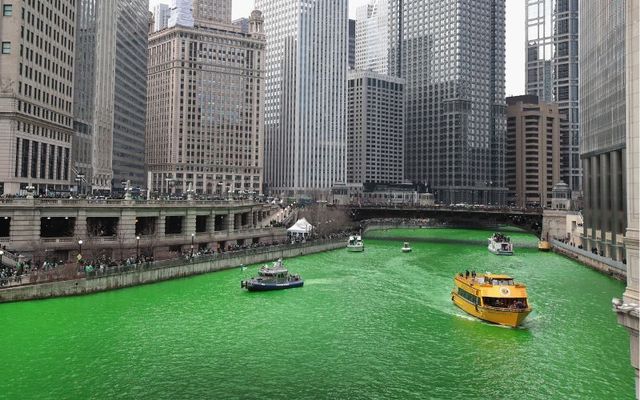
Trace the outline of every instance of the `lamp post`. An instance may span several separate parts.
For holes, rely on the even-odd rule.
[[[0,250],[0,266],[2,266],[4,251],[2,250]]]
[[[136,265],[139,261],[139,246],[140,236],[136,236]]]
[[[82,249],[83,240],[78,240],[79,249],[78,256],[78,262],[82,257],[81,255]]]
[[[190,258],[193,258],[194,242],[195,233],[192,233],[191,236],[191,251]]]

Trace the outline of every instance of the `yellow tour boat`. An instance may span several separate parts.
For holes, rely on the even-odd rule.
[[[551,243],[545,240],[540,240],[538,243],[538,249],[541,251],[550,251],[552,248]]]
[[[476,276],[475,272],[469,274],[467,270],[466,274],[461,273],[454,278],[454,288],[451,293],[453,303],[469,314],[478,318],[493,323],[517,328],[533,309],[529,306],[526,288],[525,284],[515,283],[513,279],[507,275],[487,274]]]

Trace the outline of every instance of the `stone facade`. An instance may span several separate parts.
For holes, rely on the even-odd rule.
[[[71,178],[70,168],[73,131],[73,94],[76,0],[59,0],[54,7],[50,2],[19,1],[3,2],[0,18],[0,39],[2,47],[0,54],[0,144],[0,194],[13,195],[24,192],[28,186],[34,186],[39,193],[69,193]]]
[[[640,382],[639,377],[640,359],[640,338],[639,334],[640,300],[640,2],[629,0],[626,4],[626,25],[625,29],[626,45],[626,148],[627,170],[626,180],[627,190],[627,226],[625,238],[627,266],[627,286],[623,296],[622,305],[615,305],[619,322],[629,330],[630,336],[630,343],[631,363],[635,369],[636,379],[636,398],[640,398]]]
[[[159,194],[194,192],[225,197],[231,192],[238,191],[261,193],[263,181],[264,127],[264,50],[265,42],[260,11],[253,11],[249,23],[249,33],[243,33],[240,28],[231,24],[219,24],[214,27],[198,25],[200,20],[191,28],[178,25],[149,35],[148,90],[146,136],[146,158],[150,191]],[[209,8],[202,7],[199,15],[204,15]]]
[[[137,202],[126,200],[107,200],[9,199],[0,202],[0,243],[13,253],[42,260],[48,255],[64,260],[73,258],[82,247],[84,252],[91,252],[87,257],[108,254],[116,258],[132,256],[138,248],[140,253],[159,257],[168,256],[170,251],[188,250],[192,243],[196,249],[203,247],[217,249],[241,242],[250,243],[255,240],[270,241],[276,234],[269,226],[270,216],[278,207],[250,202],[230,201],[213,202],[209,201],[149,201]]]

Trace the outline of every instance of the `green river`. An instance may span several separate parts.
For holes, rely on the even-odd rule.
[[[256,273],[257,265],[243,272],[238,269],[93,295],[0,305],[2,347],[0,367],[0,399],[254,399],[633,399],[634,387],[627,332],[617,324],[610,298],[621,296],[625,285],[560,256],[517,247],[514,257],[500,257],[488,253],[485,246],[427,242],[429,237],[487,238],[489,231],[406,229],[371,233],[366,239],[365,253],[348,253],[345,249],[285,260],[287,267],[305,278],[304,288],[253,294],[240,289],[239,280]],[[454,274],[465,269],[509,274],[528,285],[529,297],[534,310],[521,328],[511,329],[480,322],[453,306],[450,296]],[[413,253],[403,254],[395,237],[413,237]],[[536,241],[534,237],[519,233],[518,240]]]

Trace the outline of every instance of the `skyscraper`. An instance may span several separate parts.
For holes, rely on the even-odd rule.
[[[148,2],[144,0],[127,1],[121,0],[110,2],[95,0],[79,0],[77,4],[76,48],[74,110],[74,146],[73,150],[74,170],[79,189],[85,192],[121,190],[123,181],[131,181],[131,185],[143,187],[145,183],[144,160],[144,133],[146,102],[146,57],[148,21]]]
[[[389,0],[369,0],[368,3],[357,8],[356,15],[356,69],[370,71],[382,74],[388,74],[389,40]]]
[[[404,121],[403,102],[404,84],[403,80],[398,78],[366,71],[356,71],[349,72],[348,91],[349,96],[348,107],[348,126],[347,183],[352,184],[377,183],[402,183],[404,172]]]
[[[75,28],[75,0],[60,0],[54,7],[49,3],[26,1],[3,2],[0,17],[0,36],[1,40],[0,63],[0,145],[0,194],[16,195],[31,186],[39,193],[69,193],[71,179],[70,164],[73,133],[73,99]]]
[[[526,11],[526,83],[527,93],[538,96],[542,101],[558,103],[560,112],[566,115],[566,122],[569,128],[561,139],[561,177],[575,192],[582,191],[581,168],[579,157],[580,151],[579,85],[578,49],[579,13],[578,0],[527,0]]]
[[[506,129],[505,112],[505,0],[456,0],[448,1],[410,0],[390,0],[390,74],[405,78],[405,113],[406,121],[405,150],[405,178],[428,186],[438,200],[448,203],[503,203],[506,191],[504,184],[504,142]]]
[[[625,148],[626,144],[625,51],[625,1],[590,0],[581,2],[580,59],[581,80],[580,85],[581,98],[580,103],[581,127],[581,156],[583,165],[584,215],[584,233],[583,242],[586,249],[619,261],[624,258],[624,235],[627,221],[625,202],[626,191],[625,178],[626,171]]]
[[[356,37],[356,21],[352,19],[349,19],[348,36],[348,68],[351,70],[355,68],[355,59]]]
[[[249,20],[249,32],[245,33],[228,19],[223,24],[218,18],[208,19],[207,14],[215,14],[215,9],[202,8],[198,18],[193,18],[191,2],[187,2],[175,9],[176,25],[149,36],[147,131],[146,159],[151,189],[159,193],[185,193],[191,188],[194,192],[222,196],[234,191],[261,192],[263,183],[264,99],[264,46],[263,19],[260,11],[254,11]],[[199,2],[195,1],[192,6],[197,10]]]
[[[557,104],[540,101],[534,94],[507,98],[507,133],[505,155],[505,173],[506,185],[509,191],[507,201],[519,207],[533,206],[551,206],[552,190],[555,184],[560,183],[560,141],[562,129],[566,129],[566,125],[561,120],[565,117],[559,113]]]
[[[265,111],[266,119],[266,156],[266,181],[272,192],[290,194],[328,192],[334,183],[346,181],[346,100],[348,28],[348,8],[345,0],[256,0],[256,7],[264,12],[267,41],[266,61],[267,83]]]
[[[154,21],[154,25],[153,32],[158,31],[167,28],[170,15],[169,5],[160,3],[155,6],[153,11]]]

